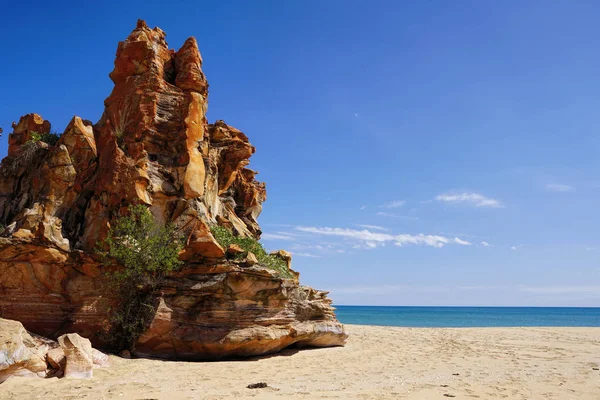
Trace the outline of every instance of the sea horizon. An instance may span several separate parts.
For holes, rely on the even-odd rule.
[[[600,307],[566,307],[556,306],[552,307],[534,306],[370,306],[334,305],[339,320],[344,324],[407,327],[432,327],[441,328],[464,327],[600,327]]]

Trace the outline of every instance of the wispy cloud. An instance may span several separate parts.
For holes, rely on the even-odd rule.
[[[473,244],[465,240],[463,240],[457,237],[455,237],[454,240],[455,243],[461,245],[471,245]]]
[[[550,184],[546,184],[546,189],[547,191],[556,192],[567,192],[572,191],[575,189],[573,187],[568,185],[562,184],[552,183],[548,183]]]
[[[292,241],[297,239],[291,234],[278,233],[274,234],[266,233],[261,234],[261,239],[266,240],[285,240]]]
[[[403,206],[407,203],[406,202],[405,200],[396,200],[380,205],[379,207],[383,208],[387,208],[389,209],[394,208],[398,208]]]
[[[293,255],[298,255],[302,257],[309,257],[313,256],[318,257],[322,257],[337,254],[345,253],[344,249],[348,245],[343,243],[323,243],[320,237],[319,244],[315,244],[301,241],[297,241],[288,246]],[[310,234],[304,234],[303,239],[310,239]]]
[[[292,255],[293,256],[305,257],[312,258],[322,258],[321,256],[309,253],[297,252],[293,252]]]
[[[396,236],[394,244],[400,247],[404,245],[411,244],[421,245],[422,244],[435,247],[440,248],[447,244],[451,242],[448,238],[438,235],[428,235],[420,234],[416,235],[402,234]]]
[[[362,205],[360,208],[360,210],[362,210],[366,209],[367,206],[366,205]]]
[[[420,218],[416,217],[413,217],[395,214],[396,213],[386,212],[377,212],[376,215],[379,216],[394,218],[404,219],[411,220],[417,220]]]
[[[454,203],[456,204],[461,203],[473,205],[477,207],[486,207],[497,208],[502,207],[501,201],[491,198],[489,198],[480,194],[474,193],[464,193],[451,193],[441,194],[436,196],[435,200],[446,203]]]
[[[490,247],[490,244],[487,242],[486,241],[482,241],[481,244],[482,246],[486,247]]]
[[[362,244],[359,247],[373,248],[390,243],[400,247],[407,245],[424,245],[439,248],[451,243],[466,245],[471,244],[458,238],[450,239],[440,235],[432,235],[418,234],[414,235],[408,234],[403,234],[395,235],[379,232],[373,232],[366,229],[362,230],[358,230],[345,228],[319,227],[310,227],[300,226],[295,229],[304,232],[329,236],[333,236],[356,240]]]
[[[356,239],[366,241],[379,242],[393,241],[393,236],[389,234],[376,232],[371,232],[368,230],[357,230],[345,228],[317,227],[311,227],[299,226],[295,228],[300,231],[324,235],[337,236]]]
[[[378,230],[386,231],[388,230],[387,228],[375,225],[361,224],[355,224],[356,226],[367,229]]]

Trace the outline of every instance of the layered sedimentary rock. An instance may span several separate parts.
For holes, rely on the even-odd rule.
[[[157,295],[158,307],[154,320],[135,346],[137,354],[169,358],[198,359],[270,353],[290,345],[313,346],[343,345],[347,337],[342,325],[337,321],[326,293],[299,285],[296,272],[289,279],[261,265],[249,253],[245,260],[230,256],[211,234],[210,225],[222,225],[238,236],[260,239],[261,231],[257,221],[266,197],[265,185],[255,179],[256,172],[246,167],[255,150],[245,134],[221,121],[209,125],[206,119],[208,85],[201,68],[203,62],[194,38],[189,38],[178,52],[168,48],[163,31],[139,21],[135,31],[118,46],[115,67],[110,76],[116,86],[105,102],[105,111],[96,125],[75,116],[55,145],[31,139],[51,131],[51,124],[35,113],[22,117],[9,138],[9,153],[0,166],[0,221],[6,227],[0,239],[0,316],[21,321],[28,330],[53,338],[68,332],[77,332],[101,346],[102,340],[97,333],[106,328],[108,308],[119,300],[106,281],[106,270],[93,254],[98,242],[105,238],[111,225],[134,204],[146,204],[158,222],[174,224],[186,242],[180,257],[185,264],[181,270],[169,277]],[[281,251],[277,256],[285,258],[290,266],[289,254]]]

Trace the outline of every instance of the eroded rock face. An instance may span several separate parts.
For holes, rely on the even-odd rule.
[[[66,360],[64,372],[64,377],[83,378],[91,378],[94,364],[93,361],[93,349],[90,340],[82,337],[75,333],[61,335],[58,340]]]
[[[38,336],[31,335],[20,322],[0,318],[0,383],[13,376],[38,377],[43,378],[53,376],[59,377],[90,378],[94,367],[105,367],[109,366],[108,356],[91,347],[90,341],[74,333],[62,335],[57,342]]]
[[[13,376],[46,377],[46,367],[45,354],[48,350],[48,346],[35,339],[28,333],[20,322],[2,319],[0,317],[0,383]]]
[[[13,132],[9,137],[9,148],[8,155],[10,156],[16,154],[26,143],[30,141],[34,133],[43,134],[50,133],[51,125],[49,121],[45,121],[39,114],[28,114],[21,117],[18,123],[13,123]]]
[[[6,227],[0,239],[0,309],[5,317],[20,320],[31,331],[55,338],[67,332],[76,332],[102,346],[98,332],[106,328],[108,308],[117,300],[104,280],[105,272],[93,252],[116,218],[126,214],[129,204],[146,204],[158,221],[173,223],[187,242],[179,257],[186,263],[182,270],[171,276],[157,295],[160,303],[154,320],[136,345],[137,354],[170,358],[195,359],[264,354],[295,344],[301,346],[330,346],[343,344],[347,338],[342,325],[337,321],[326,293],[300,286],[296,272],[290,280],[260,266],[252,253],[240,258],[229,257],[212,235],[209,226],[217,224],[228,228],[236,235],[259,239],[261,231],[257,221],[266,197],[265,184],[255,180],[256,172],[246,167],[255,150],[244,133],[220,120],[210,125],[206,119],[208,84],[202,71],[202,58],[194,38],[189,38],[178,52],[168,48],[163,31],[139,21],[135,30],[118,46],[115,67],[110,76],[116,86],[105,102],[105,112],[96,124],[74,117],[56,145],[31,141],[31,132],[50,132],[50,123],[35,113],[22,117],[9,138],[9,154],[0,165],[0,220]],[[289,253],[281,251],[274,254],[292,265]]]

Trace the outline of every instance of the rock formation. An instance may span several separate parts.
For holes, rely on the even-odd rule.
[[[93,349],[90,341],[76,334],[65,334],[59,337],[58,340],[64,355],[65,362],[64,375],[66,377],[85,378],[91,378],[94,364],[93,359]],[[59,356],[58,365],[60,366],[61,362],[60,355]]]
[[[20,322],[0,318],[0,383],[13,376],[38,377],[60,377],[91,378],[93,367],[108,367],[108,356],[91,347],[90,341],[75,334],[66,334],[58,338],[58,343],[54,341],[37,336],[29,334]]]
[[[129,204],[145,204],[160,223],[172,222],[186,241],[180,257],[186,265],[169,277],[157,295],[158,309],[150,326],[136,344],[134,354],[175,359],[210,359],[271,353],[288,346],[343,346],[347,336],[342,325],[337,321],[327,293],[299,285],[297,272],[286,277],[259,264],[251,252],[244,258],[234,257],[213,238],[210,226],[223,226],[238,236],[260,239],[261,231],[257,221],[266,197],[265,184],[255,180],[256,172],[246,167],[255,150],[245,134],[221,121],[209,125],[206,119],[208,85],[201,68],[203,62],[194,37],[187,40],[178,52],[168,48],[163,30],[148,28],[144,21],[139,21],[135,30],[118,46],[114,70],[109,74],[115,85],[105,104],[104,114],[96,124],[74,117],[55,145],[35,138],[50,133],[51,124],[35,113],[23,116],[9,137],[9,152],[0,167],[0,222],[6,227],[0,238],[0,316],[21,321],[31,332],[54,338],[75,331],[100,346],[104,345],[99,333],[106,329],[108,308],[117,301],[115,292],[106,283],[106,271],[93,252],[98,242],[104,238],[115,219],[126,214]],[[286,260],[289,268],[292,257],[282,250],[275,255]]]
[[[34,339],[24,328],[22,324],[16,321],[12,321],[0,319],[0,383],[13,376],[45,377],[47,368],[45,358],[45,354],[48,350],[48,346],[40,340]]]

